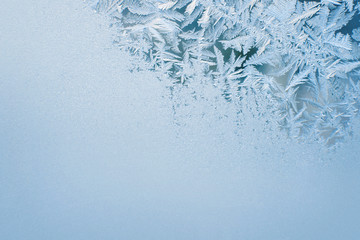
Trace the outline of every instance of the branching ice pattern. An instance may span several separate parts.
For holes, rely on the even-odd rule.
[[[147,62],[150,68],[163,73],[176,84],[188,85],[197,80],[200,74],[222,91],[227,101],[238,102],[250,91],[271,96],[273,104],[276,108],[279,126],[285,130],[292,138],[305,139],[313,138],[324,141],[328,145],[332,145],[351,133],[351,121],[359,115],[360,101],[360,32],[359,16],[360,6],[359,1],[347,0],[298,1],[294,0],[93,0],[92,4],[96,11],[108,14],[112,19],[112,26],[117,28],[118,34],[115,43],[120,47],[129,51]]]

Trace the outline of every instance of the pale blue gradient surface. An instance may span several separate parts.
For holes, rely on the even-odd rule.
[[[0,12],[0,239],[9,240],[30,239],[63,239],[176,240],[225,240],[338,239],[355,240],[360,238],[360,156],[360,145],[358,135],[335,152],[326,152],[317,145],[301,145],[282,139],[277,142],[269,142],[267,133],[249,131],[262,126],[249,118],[239,135],[234,134],[230,119],[219,119],[213,113],[214,103],[198,100],[180,128],[174,122],[170,99],[165,97],[168,93],[163,83],[158,81],[152,72],[129,73],[130,58],[111,46],[112,35],[105,20],[84,7],[81,1],[4,0]],[[223,109],[229,105],[219,99],[215,104]],[[207,112],[206,118],[192,113]]]

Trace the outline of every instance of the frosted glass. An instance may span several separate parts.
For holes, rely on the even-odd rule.
[[[357,239],[360,234],[360,202],[359,130],[357,122],[353,123],[354,134],[334,150],[316,142],[304,144],[290,139],[266,118],[262,118],[250,112],[243,114],[240,122],[234,107],[210,83],[200,82],[188,88],[169,90],[169,81],[158,79],[159,74],[150,70],[129,71],[134,65],[134,58],[113,44],[115,29],[108,29],[108,18],[91,10],[80,1],[68,0],[3,0],[0,10],[0,232],[0,239],[8,240],[29,239],[71,239],[178,240],[299,239]],[[202,98],[191,95],[195,90],[201,93]]]

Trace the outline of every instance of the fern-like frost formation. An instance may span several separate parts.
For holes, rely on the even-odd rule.
[[[198,79],[205,77],[217,88],[221,89],[224,97],[230,102],[243,101],[244,97],[251,93],[266,96],[267,104],[273,105],[277,122],[292,138],[321,140],[331,146],[351,133],[351,122],[359,115],[360,101],[360,27],[359,20],[360,2],[351,0],[332,0],[310,1],[281,0],[95,0],[91,2],[97,11],[111,15],[112,26],[116,27],[118,34],[115,43],[120,47],[129,51],[148,63],[149,68],[163,73],[174,85],[187,86]]]

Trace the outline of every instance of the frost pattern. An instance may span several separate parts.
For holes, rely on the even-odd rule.
[[[238,103],[250,92],[271,96],[271,104],[276,106],[279,126],[285,130],[293,138],[323,140],[327,145],[332,145],[351,133],[351,121],[359,115],[360,101],[360,38],[359,17],[360,5],[358,1],[346,0],[297,1],[292,0],[116,0],[92,0],[96,11],[108,14],[112,19],[112,25],[118,32],[115,43],[120,47],[129,51],[148,63],[149,68],[160,72],[171,79],[174,85],[188,86],[205,76],[216,88],[220,89],[227,101]]]

